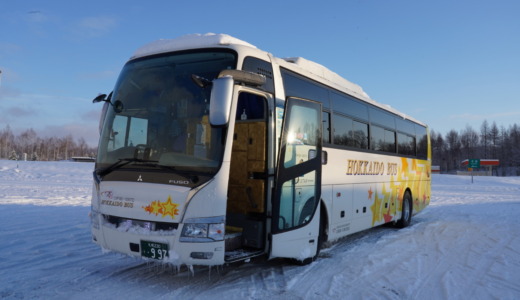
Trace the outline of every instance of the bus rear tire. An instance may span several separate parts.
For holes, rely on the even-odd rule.
[[[413,208],[413,204],[412,197],[409,191],[406,191],[403,197],[402,210],[402,212],[401,217],[399,221],[397,221],[396,226],[398,228],[404,228],[410,225],[411,223]]]

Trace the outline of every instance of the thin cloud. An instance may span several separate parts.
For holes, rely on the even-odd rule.
[[[36,110],[18,107],[11,107],[6,110],[6,112],[9,116],[14,117],[22,117],[33,116],[37,116],[38,114]]]
[[[33,10],[28,12],[27,11],[26,18],[25,18],[28,22],[35,23],[42,23],[48,21],[49,17],[41,11],[39,10]]]
[[[23,47],[19,45],[13,43],[5,42],[0,42],[0,58],[5,55],[11,55],[19,53],[23,50]],[[2,70],[2,72],[5,72],[5,70]]]
[[[103,71],[91,73],[87,73],[81,74],[79,75],[81,79],[113,79],[115,80],[118,74],[118,71],[109,70],[105,70]]]
[[[98,121],[100,117],[102,108],[103,107],[99,106],[99,109],[91,110],[81,114],[81,119],[85,121]]]
[[[5,101],[16,99],[20,97],[21,93],[21,91],[15,88],[9,87],[10,86],[1,85],[1,82],[0,84],[0,102]],[[4,80],[6,79],[1,79]]]
[[[53,23],[56,23],[56,17],[48,14],[40,10],[36,9],[34,10],[28,11],[23,15],[21,16],[20,20],[25,23],[28,27],[29,31],[35,36],[41,38],[47,38],[52,35],[53,30],[48,26],[52,26]]]
[[[511,112],[503,112],[491,114],[475,114],[467,113],[454,115],[450,115],[450,119],[455,120],[466,120],[470,121],[489,120],[497,119],[501,118],[508,117],[520,116],[520,111],[513,111]]]
[[[0,120],[2,120],[2,123],[9,124],[17,125],[19,124],[17,122],[21,119],[33,118],[39,115],[37,110],[20,107],[14,107],[2,108],[0,105]]]
[[[104,16],[98,16],[96,17],[89,17],[81,19],[78,23],[78,27],[77,28],[78,34],[83,34],[83,36],[91,37],[91,38],[105,35],[109,33],[117,26],[117,22],[115,18]]]

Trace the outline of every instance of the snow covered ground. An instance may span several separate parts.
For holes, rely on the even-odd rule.
[[[414,217],[412,226],[401,230],[384,227],[377,228],[354,235],[333,245],[321,253],[319,260],[307,266],[294,266],[283,260],[266,261],[262,259],[211,269],[206,267],[180,268],[147,262],[113,253],[104,254],[90,239],[89,212],[93,164],[66,162],[17,162],[0,160],[0,299],[238,299],[520,299],[520,177],[475,177],[473,185],[469,176],[433,175],[432,204],[422,213]]]

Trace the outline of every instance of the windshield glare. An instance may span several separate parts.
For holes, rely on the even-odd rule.
[[[236,65],[236,55],[230,52],[214,51],[212,52],[203,52],[172,54],[139,59],[126,64],[116,84],[112,98],[113,108],[108,111],[101,136],[97,162],[101,167],[112,164],[118,160],[131,158],[147,161],[146,167],[150,167],[150,161],[154,161],[156,167],[167,166],[182,170],[190,170],[208,172],[216,172],[220,164],[223,152],[223,128],[212,127],[208,121],[209,107],[210,87],[201,88],[192,79],[193,74],[212,81],[223,69],[234,69]],[[133,164],[127,164],[124,168],[131,168]]]

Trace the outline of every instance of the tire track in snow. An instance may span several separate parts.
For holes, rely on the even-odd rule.
[[[274,266],[265,270],[261,269],[256,273],[250,276],[251,286],[248,287],[249,293],[251,297],[256,298],[260,297],[261,298],[265,297],[269,295],[279,295],[286,291],[287,284],[286,283],[283,268],[282,266]]]
[[[420,270],[421,275],[417,277],[413,287],[414,293],[410,294],[410,299],[428,298],[434,295],[441,298],[456,297],[461,298],[482,297],[486,289],[481,287],[488,285],[504,285],[504,277],[493,278],[490,274],[492,268],[503,253],[503,249],[513,244],[513,234],[493,227],[498,225],[490,222],[474,222],[469,218],[459,218],[458,221],[443,220],[430,224],[427,230],[431,233],[431,237],[434,241],[438,241],[435,251],[430,251],[429,256],[433,256],[433,261],[418,261],[417,266],[425,265]],[[427,270],[426,266],[435,266]],[[440,288],[433,283],[440,283]],[[518,264],[515,269],[520,271]],[[510,256],[517,257],[518,253]],[[480,236],[476,240],[475,236]]]

